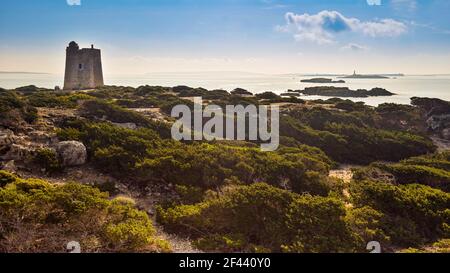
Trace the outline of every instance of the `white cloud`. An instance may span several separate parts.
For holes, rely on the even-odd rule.
[[[71,6],[80,6],[81,4],[81,0],[66,0],[67,4]]]
[[[319,44],[327,44],[334,43],[334,36],[339,33],[348,32],[360,33],[367,36],[374,37],[393,37],[401,35],[407,31],[407,27],[404,23],[391,19],[385,19],[373,21],[362,21],[356,18],[349,18],[336,11],[331,11],[325,10],[312,15],[306,13],[300,15],[290,12],[285,14],[286,24],[283,26],[278,26],[277,29],[279,31],[292,33],[297,41],[307,41]]]
[[[364,51],[368,50],[368,47],[354,43],[351,43],[346,45],[342,47],[341,46],[341,50],[358,51]]]
[[[407,11],[409,12],[413,12],[417,9],[418,5],[416,0],[391,0],[391,3],[395,9],[401,12]]]
[[[367,0],[367,4],[371,6],[375,6],[373,5],[379,6],[383,3],[382,2],[381,0]]]

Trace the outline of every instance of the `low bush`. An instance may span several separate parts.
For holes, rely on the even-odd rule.
[[[27,102],[14,91],[2,91],[0,94],[0,124],[5,125],[8,127],[18,126],[24,122],[31,123],[35,122],[38,118],[37,109],[27,104]]]
[[[450,166],[449,155],[448,151],[443,153],[439,153],[406,159],[398,163],[374,163],[367,167],[356,169],[354,177],[357,180],[363,180],[367,179],[372,180],[380,180],[400,184],[421,184],[440,189],[446,192],[450,192]]]
[[[239,183],[249,184],[260,181],[271,181],[275,186],[292,189],[296,192],[308,192],[314,194],[327,195],[330,190],[330,185],[327,174],[333,163],[325,154],[318,149],[306,146],[281,149],[277,152],[263,153],[259,148],[236,146],[217,143],[200,143],[186,144],[167,139],[161,139],[155,131],[148,129],[131,130],[120,128],[103,123],[89,123],[77,121],[70,124],[63,125],[64,129],[60,130],[59,137],[65,140],[78,140],[86,143],[89,154],[95,165],[103,171],[119,177],[132,173],[134,182],[142,182],[171,183],[194,186],[209,189],[219,187],[228,181],[239,181]]]
[[[416,246],[427,242],[431,242],[441,238],[447,238],[450,234],[449,224],[450,216],[450,194],[427,186],[415,184],[398,186],[388,183],[372,181],[356,181],[351,184],[350,191],[352,203],[355,207],[363,207],[368,206],[384,214],[383,221],[383,230],[395,245],[406,246]]]
[[[158,208],[158,219],[168,231],[179,233],[190,236],[196,240],[196,245],[205,251],[244,252],[350,252],[356,250],[358,240],[353,234],[351,229],[344,221],[346,211],[343,203],[335,199],[326,197],[315,197],[307,195],[298,195],[260,183],[247,186],[242,186],[228,188],[219,196],[194,205],[184,205],[166,209]]]
[[[62,170],[63,168],[60,162],[57,153],[52,149],[44,148],[36,151],[36,154],[34,155],[33,162],[35,164],[46,172],[51,174]]]
[[[15,182],[18,178],[14,175],[8,172],[0,170],[0,187],[3,187],[10,183]]]
[[[83,252],[162,252],[171,251],[168,243],[155,237],[155,230],[146,213],[135,209],[132,204],[119,200],[109,200],[107,195],[92,187],[79,184],[54,185],[45,181],[32,179],[27,180],[18,179],[0,189],[0,228],[2,232],[0,239],[0,252],[40,252],[66,252],[67,243],[74,240],[80,243]]]
[[[159,133],[165,138],[171,137],[169,125],[162,122],[157,121],[153,121],[147,118],[139,113],[129,110],[123,108],[116,105],[99,100],[91,100],[84,103],[81,108],[82,116],[91,120],[106,119],[112,122],[119,123],[133,123],[137,125],[137,126],[150,128],[155,130]]]
[[[399,131],[384,130],[368,126],[365,119],[345,114],[336,115],[326,110],[319,110],[305,115],[301,117],[297,117],[298,114],[292,114],[289,116],[282,116],[280,122],[280,134],[285,137],[288,137],[304,144],[317,147],[321,149],[328,155],[335,160],[339,162],[359,164],[367,164],[372,162],[381,160],[386,161],[399,161],[414,156],[422,155],[427,153],[434,152],[436,148],[429,138],[411,133]]]

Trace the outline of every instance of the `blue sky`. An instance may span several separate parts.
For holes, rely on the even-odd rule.
[[[71,40],[75,40],[83,47],[87,47],[92,43],[102,49],[106,74],[130,74],[169,71],[241,71],[271,73],[343,73],[355,70],[367,73],[392,72],[415,73],[450,73],[450,1],[444,0],[211,0],[2,0],[0,11],[0,71],[30,71],[62,73],[64,65],[64,48]]]

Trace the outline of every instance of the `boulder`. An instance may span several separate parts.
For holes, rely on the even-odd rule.
[[[442,130],[441,134],[442,138],[446,140],[450,140],[450,128],[445,128],[447,129]]]
[[[137,125],[134,123],[116,123],[112,122],[112,124],[116,126],[121,128],[135,130],[137,129]]]
[[[8,172],[15,173],[17,170],[17,168],[15,164],[14,160],[13,160],[6,162],[2,167],[1,169]]]
[[[76,166],[82,165],[86,163],[87,157],[87,151],[85,146],[83,143],[75,141],[65,141],[57,144],[56,146],[56,150],[63,166],[67,167]]]

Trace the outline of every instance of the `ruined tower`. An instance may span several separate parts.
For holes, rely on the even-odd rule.
[[[65,71],[64,90],[71,90],[90,89],[102,86],[104,85],[102,68],[101,55],[100,49],[95,49],[93,45],[89,48],[80,49],[76,42],[72,41],[66,49],[66,64]]]

